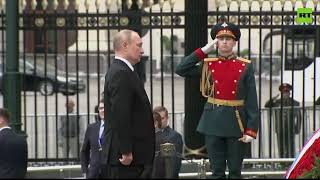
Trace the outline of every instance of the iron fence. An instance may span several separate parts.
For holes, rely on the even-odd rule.
[[[152,106],[161,105],[167,107],[171,113],[172,127],[183,133],[183,126],[175,121],[183,122],[183,116],[177,112],[184,112],[184,79],[174,74],[175,67],[185,55],[184,47],[185,32],[186,27],[185,22],[184,2],[178,0],[176,4],[160,1],[155,4],[150,4],[151,1],[130,1],[134,4],[108,4],[100,5],[90,1],[80,4],[76,1],[41,1],[23,1],[19,10],[19,57],[22,93],[21,101],[23,129],[28,134],[29,152],[30,161],[61,159],[66,158],[59,155],[57,143],[58,120],[62,114],[68,114],[64,103],[71,101],[75,102],[75,115],[68,115],[79,117],[85,125],[93,121],[94,106],[99,102],[104,84],[104,75],[107,71],[113,58],[112,37],[115,32],[127,28],[137,30],[143,38],[145,52],[145,56],[136,67],[150,99]],[[320,95],[318,91],[320,83],[318,68],[320,66],[319,51],[320,28],[319,5],[303,4],[280,1],[274,2],[270,5],[268,1],[226,1],[225,5],[208,0],[209,8],[208,12],[207,27],[209,32],[212,25],[218,22],[228,21],[240,25],[242,37],[236,48],[237,55],[251,59],[256,71],[256,80],[259,104],[261,125],[257,141],[252,144],[252,157],[277,157],[276,138],[274,131],[274,108],[264,110],[264,104],[278,94],[278,86],[284,82],[291,83],[293,87],[292,97],[300,102],[303,126],[300,134],[293,137],[297,143],[294,148],[296,153],[310,133],[318,128],[318,110],[315,104],[316,100]],[[5,42],[5,10],[2,6],[0,14],[1,55],[0,60],[0,89],[2,89],[2,75],[5,71]],[[296,9],[303,6],[313,8],[312,24],[297,24],[295,20],[297,16]],[[79,152],[81,137],[77,136],[77,155]],[[215,56],[217,51],[208,55]],[[0,103],[4,97],[0,95]]]

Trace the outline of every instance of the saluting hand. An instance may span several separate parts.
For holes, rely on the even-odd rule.
[[[133,160],[133,157],[131,151],[130,153],[124,154],[123,153],[121,158],[119,158],[120,163],[127,166],[128,165],[130,165]]]
[[[207,54],[213,50],[214,50],[214,49],[216,45],[218,40],[216,39],[215,39],[211,42],[210,42],[200,49],[206,54]]]

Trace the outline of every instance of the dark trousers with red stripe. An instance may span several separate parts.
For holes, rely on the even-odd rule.
[[[226,177],[225,173],[226,169],[226,165],[228,166],[229,174],[229,179],[237,179],[241,178],[241,173],[243,158],[244,143],[240,141],[238,141],[238,138],[234,137],[222,137],[211,135],[206,135],[205,140],[207,150],[211,167],[213,173],[212,177],[215,179],[225,179]]]

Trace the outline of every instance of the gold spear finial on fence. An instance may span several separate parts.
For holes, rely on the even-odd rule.
[[[290,0],[292,5],[293,8],[295,5],[296,0]]]
[[[150,9],[153,4],[153,0],[149,0],[149,3]]]
[[[3,10],[5,6],[5,0],[0,0],[0,10]]]
[[[116,1],[117,9],[120,10],[122,5],[122,1],[120,0],[118,0]]]
[[[128,9],[130,9],[132,5],[132,0],[126,0],[126,2]]]
[[[78,10],[79,10],[79,0],[75,0],[74,5],[75,3],[75,9]]]
[[[141,9],[143,4],[143,1],[142,0],[138,0],[137,3],[139,9]]]
[[[164,0],[159,0],[159,2],[158,2],[161,9],[163,8],[164,4]]]
[[[253,1],[254,0],[247,0],[249,7],[250,8],[251,8]]]
[[[173,9],[175,4],[175,0],[169,0],[170,7]]]
[[[264,2],[264,0],[258,0],[259,5],[261,8]]]
[[[274,0],[269,0],[270,6],[272,9],[274,2]]]
[[[85,9],[88,10],[90,6],[90,2],[89,1],[91,0],[85,0],[84,5],[85,5]]]
[[[32,0],[31,2],[31,6],[32,10],[35,10],[37,4],[36,0]]]
[[[97,10],[99,10],[100,6],[100,0],[95,0],[95,5]]]
[[[42,3],[41,3],[43,10],[46,10],[48,6],[48,1],[46,0],[42,0]]]
[[[54,10],[56,10],[58,6],[58,1],[57,0],[53,0],[52,5]]]
[[[226,0],[227,7],[231,7],[230,6],[232,2],[232,0]]]
[[[215,0],[216,9],[217,7],[218,9],[220,5],[220,1],[219,0]]]
[[[22,12],[24,10],[26,5],[25,0],[20,0],[19,3],[19,7]],[[2,1],[3,0],[1,0],[1,1]]]
[[[282,6],[283,7],[286,1],[287,0],[280,0],[280,2]]]
[[[109,0],[106,0],[105,3],[106,8],[109,10],[111,6],[111,2],[113,1]]]
[[[64,0],[63,5],[64,9],[67,10],[69,5],[69,1],[68,0]]]

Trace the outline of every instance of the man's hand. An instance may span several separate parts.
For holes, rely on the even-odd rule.
[[[244,143],[248,143],[252,141],[254,138],[248,135],[242,135],[244,136],[240,138],[237,140],[244,142]]]
[[[130,165],[133,160],[133,158],[132,153],[128,153],[126,154],[122,154],[122,157],[119,159],[120,163],[127,166],[128,165]]]
[[[207,54],[213,50],[214,50],[215,47],[218,40],[216,39],[215,39],[211,42],[210,42],[200,49],[204,52],[203,53]]]

